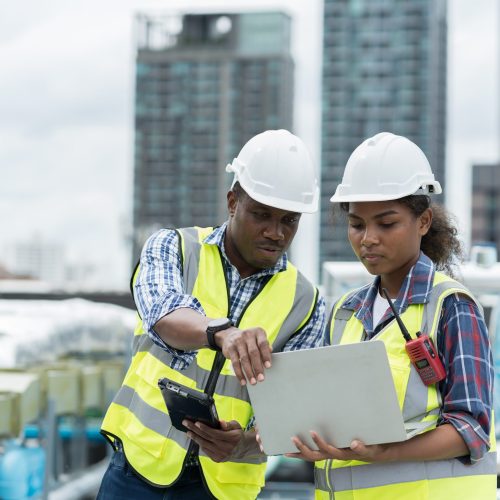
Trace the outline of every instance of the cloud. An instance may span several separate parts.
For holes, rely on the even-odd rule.
[[[474,145],[486,139],[496,143],[498,132],[498,86],[498,6],[496,0],[481,0],[474,2],[460,0],[456,2],[450,2],[448,82],[449,94],[449,135],[453,147],[461,148],[464,143],[470,143],[471,150],[475,150]]]
[[[133,87],[132,17],[129,8],[112,1],[99,8],[97,2],[71,3],[49,1],[42,13],[36,8],[23,15],[20,5],[11,4],[7,18],[10,24],[0,37],[0,63],[3,69],[0,84],[0,164],[2,179],[0,186],[0,225],[3,229],[3,243],[29,240],[34,233],[54,241],[64,242],[68,253],[77,259],[103,261],[114,253],[116,262],[125,259],[116,257],[125,253],[123,221],[130,220]],[[124,266],[121,274],[126,275],[128,268]]]
[[[25,134],[41,135],[48,134],[61,127],[95,123],[106,124],[121,124],[129,113],[133,81],[130,60],[131,46],[123,42],[133,20],[126,18],[124,24],[123,13],[112,24],[107,16],[101,17],[91,12],[84,14],[78,12],[70,13],[63,11],[33,27],[29,32],[24,31],[3,45],[0,53],[3,75],[0,81],[0,127],[7,129],[17,128]]]

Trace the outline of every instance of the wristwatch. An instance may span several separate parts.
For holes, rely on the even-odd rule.
[[[225,330],[229,328],[233,325],[230,319],[226,318],[217,318],[211,320],[208,324],[206,331],[208,344],[211,349],[217,351],[222,351],[222,349],[216,344],[215,339],[215,334],[220,331]]]

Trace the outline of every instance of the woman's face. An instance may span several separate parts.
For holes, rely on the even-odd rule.
[[[398,289],[411,267],[415,264],[419,257],[421,238],[428,232],[432,219],[432,213],[431,209],[426,209],[420,216],[416,217],[407,206],[402,204],[397,200],[374,202],[349,202],[348,219],[348,238],[356,255],[370,273],[374,275],[381,275],[384,286],[392,284]]]

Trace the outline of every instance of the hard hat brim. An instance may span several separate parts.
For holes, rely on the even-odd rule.
[[[442,190],[440,182],[436,181],[429,186],[421,187],[416,191],[407,193],[385,194],[376,193],[366,194],[353,194],[343,195],[336,193],[330,198],[330,202],[334,203],[353,202],[363,202],[386,201],[390,201],[403,198],[408,196],[441,194]],[[432,190],[428,189],[431,185]]]
[[[302,203],[284,199],[281,199],[276,197],[264,196],[257,193],[247,194],[252,199],[267,206],[291,212],[302,213],[313,213],[317,212],[319,203],[319,188],[316,188],[316,192],[314,193],[312,202]],[[245,190],[244,186],[241,187]]]

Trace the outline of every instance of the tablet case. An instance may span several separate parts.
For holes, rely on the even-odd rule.
[[[200,421],[212,427],[219,429],[220,425],[214,402],[213,397],[203,392],[197,391],[177,383],[166,378],[162,378],[157,382],[160,388],[171,419],[172,425],[180,431],[186,432],[189,430],[181,423],[185,418],[194,422]]]

